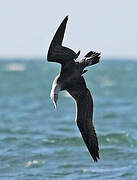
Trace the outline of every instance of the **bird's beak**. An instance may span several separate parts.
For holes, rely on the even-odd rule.
[[[52,99],[55,109],[57,109],[57,106],[58,94],[54,94],[52,98]]]
[[[56,84],[53,82],[52,89],[51,90],[50,97],[53,102],[55,109],[57,109],[57,105],[58,95],[61,88],[60,85]]]

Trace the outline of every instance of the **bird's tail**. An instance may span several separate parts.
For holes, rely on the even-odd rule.
[[[101,56],[100,57],[101,53],[99,53],[91,51],[89,52],[85,55],[85,59],[84,62],[85,60],[85,65],[88,66],[94,65],[94,64],[98,63]]]

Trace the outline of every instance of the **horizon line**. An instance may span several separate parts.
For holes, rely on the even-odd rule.
[[[46,55],[45,57],[43,56],[6,56],[8,57],[4,56],[2,56],[1,55],[0,60],[41,60],[39,59],[44,60],[46,60]],[[137,57],[132,57],[128,56],[130,57],[126,57],[122,56],[124,57],[120,56],[119,57],[117,56],[105,56],[100,58],[104,60],[110,60],[108,59],[113,60],[137,60]],[[78,58],[80,59],[83,57]]]

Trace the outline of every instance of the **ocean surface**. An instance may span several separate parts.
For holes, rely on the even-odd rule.
[[[40,59],[23,60],[15,59],[6,60],[0,60],[0,180],[92,180],[108,180],[112,179],[117,180],[137,180],[137,60],[106,60],[102,59],[99,64],[88,68],[88,72],[84,76],[87,82],[87,85],[93,95],[94,103],[94,123],[99,140],[100,154],[100,159],[98,163],[94,163],[89,154],[75,123],[75,104],[71,97],[64,91],[60,93],[58,104],[58,111],[55,110],[49,96],[53,79],[58,73],[60,69],[60,65],[53,63],[49,63]]]

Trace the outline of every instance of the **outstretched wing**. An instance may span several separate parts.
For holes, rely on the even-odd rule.
[[[98,161],[99,157],[99,151],[98,142],[92,119],[93,119],[93,102],[92,97],[89,90],[87,89],[84,78],[82,77],[79,78],[79,79],[72,88],[67,90],[74,99],[75,99],[76,103],[77,110],[76,119],[77,125],[80,131],[84,141],[90,153],[90,154],[94,160],[94,161]]]
[[[60,25],[55,34],[52,40],[48,51],[47,60],[50,62],[57,62],[63,64],[67,62],[67,60],[71,60],[72,61],[77,58],[80,52],[77,53],[77,54],[72,50],[66,47],[63,47],[62,44],[63,40],[66,27],[67,21],[68,21],[68,17],[67,15]]]

